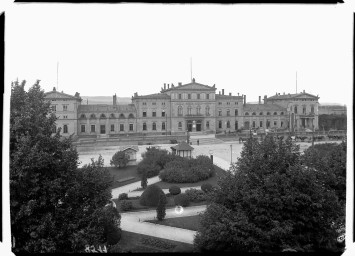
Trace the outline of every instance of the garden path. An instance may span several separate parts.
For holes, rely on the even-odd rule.
[[[177,241],[192,244],[196,231],[189,230],[173,227],[150,223],[142,221],[155,219],[156,214],[156,210],[152,210],[148,211],[130,212],[125,213],[121,213],[121,226],[122,230],[146,235],[155,237]],[[174,208],[170,208],[166,210],[166,218],[170,218],[183,217],[197,215],[202,212],[206,210],[206,204],[201,206],[197,206],[189,207],[184,208],[182,213],[177,213]]]

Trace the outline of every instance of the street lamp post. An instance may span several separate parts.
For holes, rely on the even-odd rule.
[[[213,164],[213,150],[209,150],[210,158]]]
[[[230,144],[231,152],[231,166],[232,164],[232,144]]]

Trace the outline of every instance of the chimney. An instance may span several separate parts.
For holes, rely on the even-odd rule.
[[[268,103],[267,102],[267,95],[264,95],[264,104]]]
[[[166,90],[166,83],[164,83],[164,90]]]
[[[195,78],[193,78],[192,81],[192,83],[195,83]]]
[[[114,96],[113,94],[113,105],[117,105],[117,99],[116,92]]]
[[[285,95],[285,92],[283,92],[283,95]]]
[[[56,91],[56,89],[57,88],[53,87],[53,91]]]
[[[80,97],[80,93],[76,92],[74,96],[76,97]]]
[[[167,88],[169,89],[169,84],[167,84]]]
[[[232,96],[232,93],[229,93],[229,96]]]
[[[138,93],[136,91],[134,94],[134,97],[138,97]]]
[[[244,95],[244,106],[246,103],[246,95]]]
[[[172,82],[171,87],[172,88],[174,88],[174,84]]]
[[[222,89],[222,95],[224,95],[224,89]]]
[[[259,104],[261,104],[261,96],[259,96]]]
[[[219,95],[221,95],[221,91],[219,91]]]
[[[238,95],[239,97],[239,93],[238,91]]]
[[[303,90],[303,93],[305,93],[305,90]]]
[[[181,86],[183,84],[180,82],[179,81],[178,86]]]
[[[278,95],[277,91],[276,93],[276,97]]]

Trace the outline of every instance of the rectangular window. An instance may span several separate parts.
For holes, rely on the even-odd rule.
[[[165,117],[165,111],[162,111],[162,117]]]
[[[165,130],[165,122],[162,122],[162,130]]]
[[[222,111],[220,109],[218,113],[219,113],[219,116],[222,116]]]
[[[91,132],[95,132],[95,125],[91,125]]]
[[[162,105],[165,106],[165,102],[162,102]]]
[[[281,120],[281,127],[283,127],[283,122]]]
[[[206,129],[209,129],[209,121],[207,121],[206,124]]]
[[[147,129],[146,123],[143,123],[143,131],[146,131]]]
[[[124,131],[124,124],[120,124],[120,131]]]
[[[129,124],[129,131],[133,131],[133,124]]]
[[[81,132],[84,133],[85,133],[85,125],[81,125]]]
[[[143,102],[142,105],[146,105],[146,102]]]
[[[274,126],[277,126],[277,121],[274,121]]]
[[[179,122],[178,124],[178,128],[181,129],[182,129],[182,122]]]
[[[200,99],[200,94],[197,94],[197,99]]]
[[[63,111],[67,111],[68,109],[68,105],[63,105]]]
[[[63,119],[67,119],[67,117],[69,116],[65,115],[64,114]]]
[[[111,132],[114,132],[114,124],[111,124]]]
[[[53,105],[52,107],[52,111],[56,112],[56,105]]]
[[[209,94],[206,94],[206,99],[209,99]]]
[[[68,127],[69,126],[65,125],[63,127],[63,133],[68,133]]]
[[[105,125],[100,125],[100,132],[101,134],[105,134],[106,133],[105,129]]]
[[[219,129],[222,129],[222,121],[219,121]]]
[[[260,121],[260,127],[263,127],[263,123],[264,122]]]
[[[156,105],[156,102],[152,102],[152,105]]]
[[[238,116],[238,109],[235,109],[235,116]]]
[[[178,99],[182,99],[182,94],[179,94],[178,97]]]
[[[143,113],[143,117],[146,117],[147,116],[147,112],[145,110]]]
[[[256,125],[254,120],[252,124],[253,126],[254,129]]]
[[[152,112],[152,116],[155,117],[156,117],[156,112]]]
[[[227,105],[230,105],[230,102],[227,102]]]
[[[222,105],[222,102],[218,102],[218,105]]]
[[[227,116],[230,116],[230,110],[227,110]]]
[[[191,99],[191,94],[188,94],[188,99]]]

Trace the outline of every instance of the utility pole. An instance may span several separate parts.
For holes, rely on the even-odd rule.
[[[232,144],[230,144],[231,152],[231,166],[232,164]]]

